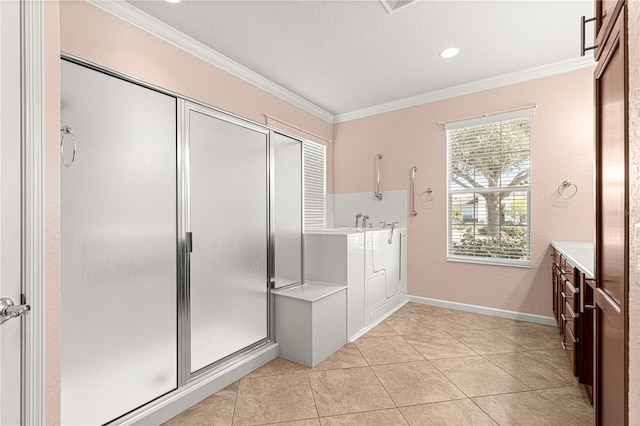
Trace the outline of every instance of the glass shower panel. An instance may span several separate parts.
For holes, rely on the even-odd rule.
[[[275,230],[274,235],[275,241],[274,245],[275,269],[275,288],[302,282],[302,223],[303,219],[302,208],[302,142],[287,136],[272,132],[271,138],[274,154],[274,185],[275,191],[274,212]]]
[[[61,65],[61,125],[70,127],[77,144],[75,158],[69,167],[60,166],[61,175],[61,424],[104,424],[176,388],[177,384],[177,308],[176,99],[108,75],[62,60]],[[64,138],[65,162],[71,163],[73,146],[70,132]]]
[[[190,224],[192,235],[192,252],[190,256],[190,289],[191,369],[192,373],[267,338],[268,240],[268,221],[267,136],[265,132],[222,119],[215,112],[201,108],[197,111],[190,109],[187,117],[188,125]]]

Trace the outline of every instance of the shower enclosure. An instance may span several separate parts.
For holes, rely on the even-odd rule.
[[[105,424],[184,390],[186,384],[234,367],[235,360],[273,341],[270,289],[302,282],[302,142],[290,136],[116,74],[69,58],[61,60],[61,257],[62,273],[61,424]]]

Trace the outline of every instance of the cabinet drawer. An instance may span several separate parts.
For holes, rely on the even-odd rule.
[[[577,341],[567,323],[565,322],[563,338],[563,347],[567,353],[567,355],[571,364],[574,375],[577,375],[577,364],[576,360],[577,352]]]
[[[562,316],[562,320],[571,331],[573,336],[578,335],[578,317],[568,303],[565,303],[563,312]]]
[[[567,310],[562,306],[566,305],[570,307],[572,312],[579,312],[579,304],[578,295],[569,291],[565,288],[565,291],[561,292],[562,298],[562,305],[559,307],[563,313]]]

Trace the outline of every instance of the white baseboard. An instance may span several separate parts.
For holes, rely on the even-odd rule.
[[[279,356],[279,344],[273,343],[258,348],[242,357],[239,361],[229,366],[198,378],[184,386],[162,397],[150,404],[120,419],[114,423],[118,425],[140,425],[161,424],[172,418],[201,401],[238,380],[247,374]]]
[[[435,299],[416,296],[408,296],[409,301],[417,303],[470,312],[529,322],[553,326],[557,325],[554,317],[526,313],[499,309],[488,307]]]

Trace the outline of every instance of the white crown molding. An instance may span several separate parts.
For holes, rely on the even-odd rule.
[[[105,1],[101,0],[87,0],[87,2],[189,53],[251,84],[300,108],[332,124],[334,115],[307,100],[236,62],[216,51],[130,4],[122,0]]]
[[[528,69],[459,85],[397,100],[345,113],[334,115],[334,123],[339,123],[391,111],[428,103],[477,92],[555,75],[595,66],[592,56],[588,55]]]
[[[473,93],[564,73],[595,66],[592,56],[579,57],[498,76],[433,91],[337,115],[334,115],[311,102],[234,61],[123,0],[86,0],[91,4],[201,59],[324,120],[330,123],[339,123],[391,111]]]

